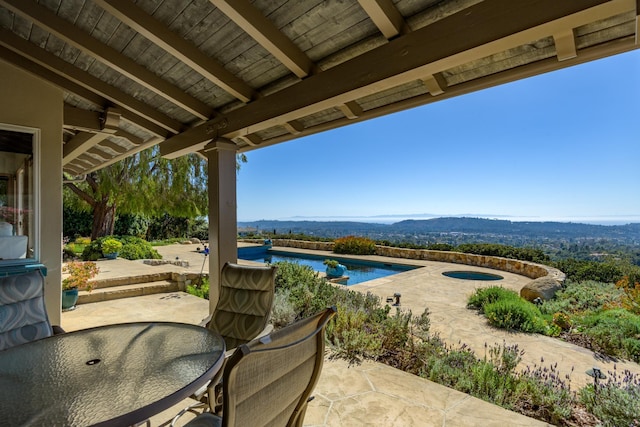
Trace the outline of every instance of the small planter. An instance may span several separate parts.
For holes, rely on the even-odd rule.
[[[347,270],[346,266],[342,265],[343,264],[338,264],[338,266],[334,267],[329,267],[329,265],[326,269],[326,274],[328,278],[338,278],[344,276]]]
[[[62,290],[62,310],[65,311],[74,310],[78,299],[78,288]]]
[[[101,248],[103,256],[108,259],[116,259],[120,249],[122,249],[123,245],[121,242],[113,238],[108,238],[101,242]]]

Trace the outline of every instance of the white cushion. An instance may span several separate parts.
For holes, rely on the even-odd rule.
[[[13,259],[26,258],[28,240],[28,236],[9,236],[7,237],[0,237],[0,259]]]
[[[13,234],[13,225],[7,222],[0,222],[0,236],[4,237],[7,236],[12,236]]]

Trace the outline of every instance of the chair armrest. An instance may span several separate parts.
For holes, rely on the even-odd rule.
[[[264,337],[272,333],[274,329],[274,326],[271,324],[267,324],[265,327],[254,339],[259,339]]]
[[[209,314],[208,316],[203,319],[202,320],[198,325],[202,327],[208,327],[209,322],[211,321],[212,315],[213,314]]]

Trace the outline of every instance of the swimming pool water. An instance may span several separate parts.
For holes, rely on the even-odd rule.
[[[346,284],[351,285],[388,276],[413,269],[416,267],[409,266],[375,263],[355,262],[351,260],[332,257],[330,259],[336,259],[342,264],[346,266],[348,270],[346,274],[349,278]],[[326,257],[315,257],[311,255],[301,255],[284,252],[278,252],[272,251],[266,253],[242,256],[242,259],[250,260],[268,263],[275,263],[281,261],[287,261],[309,266],[315,271],[323,272],[327,269],[323,262]]]

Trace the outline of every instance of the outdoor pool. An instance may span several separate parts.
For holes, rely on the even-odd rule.
[[[411,270],[418,267],[393,264],[380,263],[364,261],[356,261],[332,256],[331,259],[337,260],[342,264],[346,266],[348,270],[346,274],[349,278],[346,284],[351,285],[388,276],[402,272]],[[262,253],[243,253],[239,251],[238,258],[268,263],[275,263],[281,261],[287,261],[309,266],[316,271],[323,272],[327,269],[323,262],[327,257],[325,256],[319,256],[296,254],[288,252],[274,251],[270,250]]]

